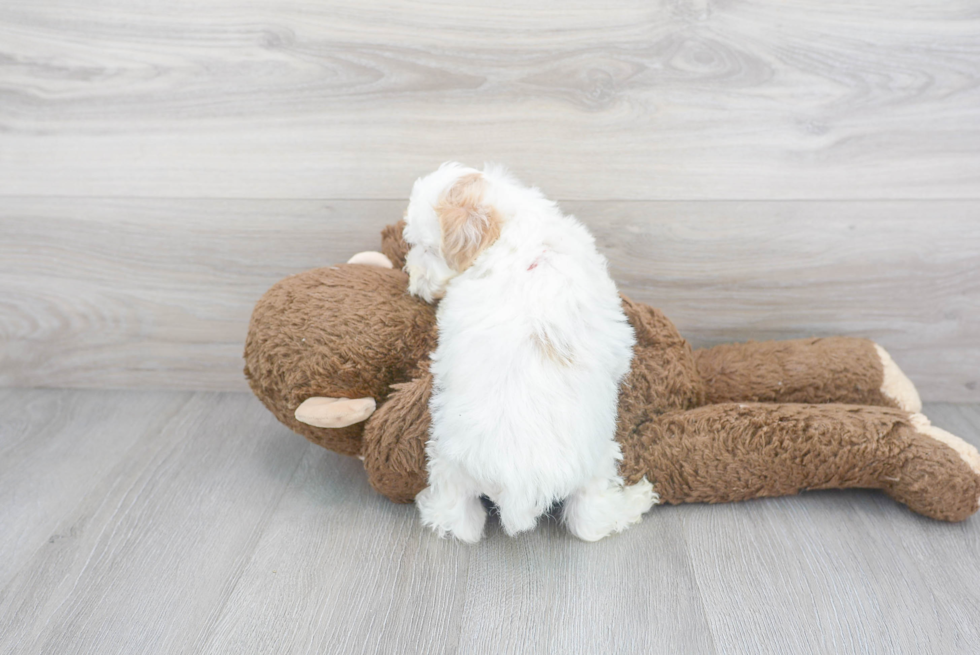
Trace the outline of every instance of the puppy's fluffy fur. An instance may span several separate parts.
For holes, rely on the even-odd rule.
[[[406,215],[405,239],[411,246],[406,262],[410,292],[428,301],[442,298],[437,314],[439,341],[432,358],[431,434],[427,447],[429,486],[416,499],[424,522],[440,533],[473,543],[481,538],[486,516],[480,497],[485,494],[498,506],[502,525],[509,535],[530,529],[555,501],[564,500],[563,520],[573,535],[593,541],[633,524],[657,499],[647,481],[625,489],[617,471],[622,452],[614,438],[619,383],[629,369],[634,339],[615,286],[590,234],[577,220],[562,213],[536,189],[524,187],[500,167],[487,166],[482,172],[449,162],[415,183]]]

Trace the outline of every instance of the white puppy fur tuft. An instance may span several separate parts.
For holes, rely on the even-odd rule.
[[[554,502],[565,500],[564,523],[574,535],[596,541],[637,521],[658,499],[647,481],[626,489],[617,471],[621,453],[615,434],[619,383],[629,370],[635,340],[615,286],[589,232],[573,217],[565,215],[536,189],[524,187],[500,167],[487,165],[482,172],[450,162],[414,184],[403,234],[411,247],[406,259],[410,292],[428,301],[443,298],[437,312],[439,342],[432,356],[433,392],[430,404],[432,423],[427,449],[429,485],[416,499],[424,523],[440,534],[473,543],[481,538],[486,516],[479,496],[486,495],[497,504],[503,529],[511,535],[531,529]]]

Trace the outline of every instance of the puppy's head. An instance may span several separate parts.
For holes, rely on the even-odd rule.
[[[406,258],[405,270],[409,273],[409,292],[429,302],[442,297],[450,280],[467,269],[479,255],[499,238],[502,217],[489,200],[489,182],[482,172],[454,163],[446,163],[433,173],[415,182],[405,217],[404,237],[410,248]]]

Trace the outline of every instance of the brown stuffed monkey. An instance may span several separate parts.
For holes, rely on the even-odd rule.
[[[631,369],[620,390],[617,437],[624,455],[619,471],[627,483],[650,480],[661,503],[724,502],[794,494],[806,489],[879,488],[917,513],[940,520],[961,521],[977,511],[980,500],[980,452],[966,441],[928,424],[914,387],[882,348],[869,340],[841,337],[727,345],[694,351],[660,311],[623,297],[623,306],[637,337]],[[395,502],[410,502],[426,485],[425,445],[429,426],[428,402],[431,386],[428,361],[436,343],[435,308],[407,294],[408,276],[401,271],[407,249],[399,223],[382,231],[382,253],[360,253],[347,264],[313,270],[281,280],[262,297],[253,312],[245,349],[245,374],[254,393],[279,420],[314,443],[343,454],[362,457],[372,487]]]

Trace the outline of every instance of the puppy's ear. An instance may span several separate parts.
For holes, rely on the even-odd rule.
[[[470,266],[480,253],[494,242],[500,235],[501,219],[497,210],[485,201],[487,182],[480,172],[461,176],[443,195],[435,208],[441,224],[443,255],[448,265],[457,272],[461,272]]]

